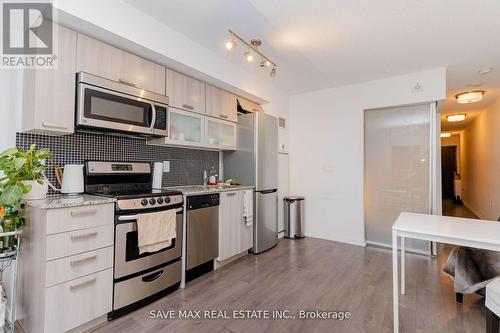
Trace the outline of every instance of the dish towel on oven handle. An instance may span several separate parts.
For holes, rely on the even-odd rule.
[[[244,191],[243,196],[243,215],[246,226],[251,226],[253,223],[253,201],[252,199],[253,195],[253,191]]]
[[[172,240],[176,237],[176,212],[175,208],[170,210],[143,214],[139,214],[137,218],[138,244],[140,254],[147,252],[155,252],[168,247],[172,244]]]

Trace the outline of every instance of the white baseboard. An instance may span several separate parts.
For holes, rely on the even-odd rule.
[[[356,240],[341,238],[338,237],[328,238],[321,235],[317,235],[311,234],[306,233],[305,236],[308,237],[321,239],[326,240],[334,241],[348,244],[353,245],[365,247],[366,246],[366,242],[363,240]]]
[[[422,255],[426,255],[430,256],[431,255],[430,251],[426,251],[418,249],[414,249],[406,247],[406,249],[405,247],[406,252],[411,253]],[[366,241],[367,245],[371,245],[388,249],[392,249],[392,247],[393,246],[382,243],[370,241]],[[400,246],[397,247],[400,248]]]
[[[463,203],[465,207],[466,207],[472,212],[480,219],[484,219],[479,212],[476,211],[471,205],[466,202],[462,200]]]

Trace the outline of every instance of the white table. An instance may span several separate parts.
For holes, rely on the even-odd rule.
[[[394,330],[395,333],[399,332],[399,318],[398,287],[399,283],[398,278],[398,237],[401,237],[401,294],[405,294],[405,238],[410,238],[429,241],[496,251],[500,251],[500,223],[496,221],[490,221],[421,214],[411,213],[401,213],[392,228],[393,277],[393,308]]]

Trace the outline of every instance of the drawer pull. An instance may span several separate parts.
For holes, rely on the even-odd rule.
[[[183,108],[189,109],[190,110],[194,110],[194,107],[190,105],[186,104],[183,104]]]
[[[73,241],[86,238],[93,237],[97,236],[98,232],[94,231],[96,232],[92,232],[78,235],[73,235],[71,236],[71,240]]]
[[[147,276],[142,277],[142,281],[145,282],[151,282],[159,278],[164,274],[164,270],[162,270],[160,271]]]
[[[45,122],[43,122],[42,125],[43,127],[50,128],[65,130],[69,129],[68,128],[68,127],[56,125],[51,123]]]
[[[226,119],[228,118],[228,115],[224,114],[220,114],[220,117]]]
[[[252,111],[257,112],[260,110],[256,108],[253,108]]]
[[[90,215],[94,215],[98,212],[97,209],[94,209],[90,210],[83,210],[71,211],[70,215],[73,216],[81,216]]]
[[[133,87],[137,86],[136,85],[136,83],[123,79],[119,78],[118,81],[123,84]]]
[[[237,194],[237,192],[227,192],[227,196],[232,196]]]
[[[70,261],[70,266],[72,266],[80,264],[88,261],[93,260],[97,258],[97,255],[94,255],[84,258],[74,260]]]
[[[93,284],[96,282],[97,278],[93,278],[74,285],[70,285],[69,288],[71,290],[77,289],[81,287]]]

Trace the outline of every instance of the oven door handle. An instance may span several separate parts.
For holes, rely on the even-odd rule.
[[[120,221],[132,221],[137,220],[138,216],[139,215],[122,215],[124,216],[119,216],[118,219]],[[182,212],[183,210],[183,208],[178,208],[177,207],[176,212]]]

